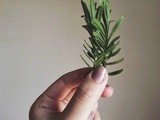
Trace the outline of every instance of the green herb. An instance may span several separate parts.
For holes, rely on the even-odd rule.
[[[124,18],[125,17],[121,16],[116,20],[111,20],[110,17],[112,10],[110,7],[110,4],[108,0],[99,0],[99,4],[93,0],[90,0],[89,4],[87,4],[82,0],[81,3],[83,8],[84,14],[82,17],[83,17],[86,23],[86,25],[81,26],[86,29],[88,32],[90,36],[89,37],[89,43],[85,40],[83,45],[84,47],[83,53],[89,58],[89,61],[94,65],[92,66],[81,55],[81,57],[86,64],[90,67],[94,67],[95,68],[101,65],[105,67],[107,67],[107,65],[112,65],[117,64],[123,61],[125,59],[124,58],[111,62],[109,62],[110,58],[114,57],[115,56],[120,52],[121,48],[118,47],[120,42],[119,40],[120,36],[118,36],[114,37],[115,34],[122,22]],[[124,69],[120,69],[109,73],[110,76],[116,75],[122,72],[123,70]],[[111,24],[113,24],[112,27],[111,29]]]

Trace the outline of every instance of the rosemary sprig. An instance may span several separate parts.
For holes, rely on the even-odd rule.
[[[116,32],[121,24],[124,18],[125,17],[121,16],[116,20],[111,20],[110,17],[112,10],[110,7],[110,4],[108,0],[99,0],[99,4],[93,0],[90,0],[89,4],[88,5],[82,0],[81,3],[83,8],[84,14],[82,17],[83,17],[86,23],[86,25],[81,26],[86,29],[88,32],[90,36],[89,37],[89,42],[91,43],[87,43],[85,39],[84,49],[83,51],[84,53],[89,59],[93,65],[94,69],[95,68],[101,65],[102,65],[105,67],[108,65],[112,65],[117,64],[123,61],[125,59],[123,58],[112,62],[108,62],[109,59],[117,55],[121,50],[122,49],[118,47],[120,42],[119,40],[120,36],[113,37]],[[109,73],[110,76],[116,75],[122,72],[123,70],[124,69],[120,69]],[[91,66],[81,55],[81,57],[86,64],[91,67]],[[111,27],[111,23],[115,23],[112,28]]]

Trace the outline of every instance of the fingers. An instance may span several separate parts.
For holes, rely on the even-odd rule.
[[[37,99],[32,106],[33,109],[35,105],[43,108],[51,109],[57,112],[61,112],[65,107],[68,103],[64,100],[70,100],[74,93],[75,93],[75,89],[73,89],[80,85],[79,84],[86,76],[91,70],[91,68],[82,68],[68,73],[64,75],[57,80],[43,93]]]
[[[91,112],[90,113],[90,114],[87,120],[93,120],[95,116],[98,106],[98,101],[93,107]]]
[[[98,67],[98,68],[90,72],[84,80],[85,81],[81,83],[72,99],[71,100],[64,111],[64,115],[68,118],[67,119],[73,120],[72,119],[80,120],[85,119],[83,120],[87,120],[87,119],[89,115],[92,110],[93,105],[98,101],[102,94],[106,86],[108,79],[108,74],[105,68],[103,67]],[[78,116],[81,115],[83,116]]]
[[[102,97],[108,98],[112,96],[114,91],[114,89],[108,85],[107,85],[102,94]]]
[[[91,120],[101,120],[100,115],[98,111],[96,111],[94,118]]]
[[[46,94],[52,98],[59,100],[61,100],[65,98],[71,90],[77,87],[78,85],[79,87],[79,84],[91,70],[91,68],[84,68],[80,69],[70,72],[66,74],[61,77],[48,88],[45,92],[45,94]]]

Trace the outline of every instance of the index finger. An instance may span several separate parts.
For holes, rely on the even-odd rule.
[[[91,68],[81,68],[83,69],[79,69],[68,73],[64,75],[57,80],[52,84],[50,86],[47,90],[43,93],[41,97],[43,97],[43,94],[47,95],[48,96],[53,99],[59,100],[63,100],[68,94],[71,90],[79,86],[80,83],[86,76],[91,70]]]

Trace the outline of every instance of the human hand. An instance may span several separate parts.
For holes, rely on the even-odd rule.
[[[66,74],[61,77],[56,81],[43,93],[37,99],[33,104],[30,110],[29,117],[30,120],[100,120],[100,118],[99,114],[97,110],[98,105],[98,101],[101,96],[104,97],[108,97],[112,96],[113,92],[113,88],[107,85],[106,87],[106,85],[108,81],[108,74],[105,68],[101,67],[97,67],[99,68],[93,70],[90,68],[84,68],[77,70],[71,72]]]

